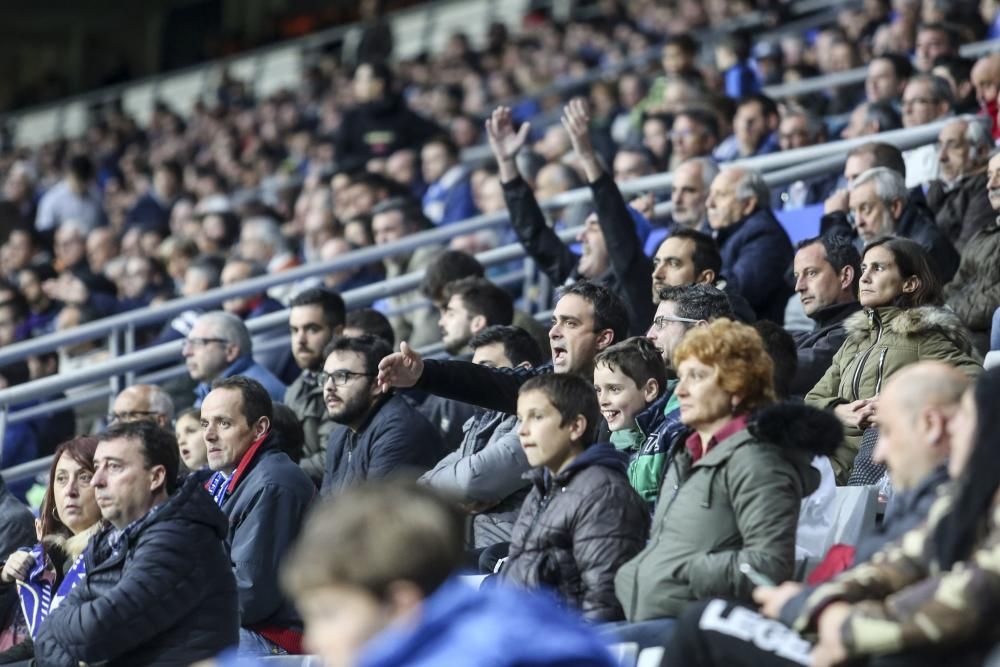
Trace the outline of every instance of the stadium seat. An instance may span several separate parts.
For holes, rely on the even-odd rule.
[[[823,204],[819,203],[801,208],[790,210],[778,210],[774,211],[776,217],[788,235],[793,246],[802,240],[818,236],[820,229],[820,220],[823,214]]]

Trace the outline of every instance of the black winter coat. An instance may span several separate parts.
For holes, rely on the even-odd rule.
[[[614,577],[619,567],[639,553],[646,541],[650,519],[647,505],[631,486],[626,475],[627,457],[608,444],[600,443],[588,448],[554,479],[545,469],[531,472],[532,488],[522,507],[512,533],[509,556],[501,573],[504,578],[520,585],[533,588],[544,587],[552,589],[589,619],[595,621],[617,621],[625,617],[615,594]]]
[[[390,94],[386,99],[362,104],[346,111],[337,136],[336,153],[339,168],[348,169],[363,167],[367,161],[373,158],[385,158],[395,151],[405,148],[418,148],[431,137],[445,133],[442,128],[412,111],[400,95]]]
[[[845,304],[835,304],[822,308],[812,316],[816,326],[812,331],[796,333],[794,336],[797,348],[798,360],[797,370],[790,387],[790,393],[794,396],[804,397],[824,375],[831,364],[833,357],[846,339],[847,333],[842,324],[848,317],[861,309],[860,303],[855,302]]]
[[[95,536],[85,552],[87,575],[41,626],[34,648],[37,664],[49,667],[76,667],[81,663],[106,663],[108,667],[165,666],[186,667],[193,662],[210,658],[238,642],[239,618],[236,584],[225,549],[226,519],[194,475],[173,496],[126,531],[117,550],[112,546],[112,527],[107,527]]]
[[[448,453],[444,447],[441,433],[401,395],[390,395],[370,415],[366,423],[356,432],[346,426],[340,426],[331,432],[327,445],[327,464],[322,489],[324,495],[338,492],[349,486],[410,469],[422,473],[431,468]]]

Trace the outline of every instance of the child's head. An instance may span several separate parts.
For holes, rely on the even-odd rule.
[[[644,337],[633,337],[609,347],[595,357],[594,385],[601,411],[611,431],[618,431],[635,427],[635,417],[648,405],[658,398],[666,386],[666,366],[653,341]]]
[[[207,449],[202,436],[202,431],[200,423],[200,410],[196,408],[189,408],[178,415],[175,421],[175,433],[178,444],[181,459],[185,467],[190,471],[195,471],[207,466]]]
[[[517,415],[520,421],[519,432],[522,447],[530,464],[534,467],[543,466],[554,474],[562,470],[580,453],[594,441],[600,417],[600,410],[592,384],[573,374],[547,374],[533,378],[521,386],[518,398]]]
[[[389,626],[409,621],[419,610],[423,600],[433,594],[462,564],[465,515],[427,487],[399,480],[371,482],[345,491],[334,500],[322,503],[310,513],[296,542],[283,563],[280,576],[283,589],[295,603],[305,623],[305,644],[309,651],[320,655],[327,666],[355,664],[365,645]]]

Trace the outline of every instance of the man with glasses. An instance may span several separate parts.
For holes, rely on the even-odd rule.
[[[199,383],[195,389],[195,407],[200,406],[211,389],[212,382],[218,379],[241,375],[254,379],[264,386],[273,401],[283,401],[286,389],[285,385],[267,369],[254,361],[251,337],[243,321],[237,316],[219,311],[213,311],[199,316],[183,344],[182,351],[190,377]]]
[[[953,97],[952,89],[946,80],[935,75],[921,74],[911,78],[904,90],[902,98],[902,120],[904,128],[911,128],[930,123],[945,117],[951,112]],[[906,186],[910,188],[922,185],[937,177],[939,172],[938,149],[934,142],[903,152],[906,169]]]
[[[141,384],[137,384],[126,388],[117,395],[113,404],[112,410],[107,417],[107,424],[124,423],[139,421],[150,421],[167,430],[172,430],[172,424],[174,416],[174,405],[169,395],[158,386]]]
[[[319,380],[330,419],[340,425],[332,431],[327,442],[327,463],[322,488],[324,494],[335,494],[348,486],[410,469],[420,472],[428,470],[446,454],[440,432],[403,398],[392,392],[383,393],[376,380],[379,362],[392,351],[385,341],[370,335],[363,335],[357,338],[335,337],[324,351],[326,358]]]

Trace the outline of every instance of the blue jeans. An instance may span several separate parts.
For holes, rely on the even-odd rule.
[[[663,618],[635,623],[624,622],[603,624],[596,628],[601,639],[609,644],[616,643],[637,643],[639,651],[652,647],[659,647],[666,646],[673,634],[677,620],[673,618]]]
[[[238,656],[243,657],[265,657],[275,655],[287,655],[287,651],[254,631],[241,627],[239,631],[239,637]]]
[[[1000,307],[993,314],[990,338],[990,350],[1000,350]]]

